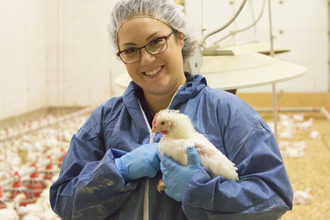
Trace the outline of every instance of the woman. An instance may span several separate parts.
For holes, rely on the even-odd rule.
[[[203,76],[184,73],[183,64],[189,59],[196,44],[191,35],[181,7],[177,5],[171,0],[123,0],[118,2],[114,8],[109,28],[114,43],[118,48],[118,55],[125,64],[132,81],[123,96],[112,98],[95,110],[87,121],[72,138],[70,147],[62,165],[60,176],[50,189],[50,197],[52,208],[63,219],[212,219],[276,219],[292,207],[292,189],[277,145],[273,135],[264,121],[253,109],[237,97],[226,92],[209,88]],[[193,148],[188,148],[187,153],[189,158],[195,162],[197,166],[183,167],[170,160],[158,159],[157,144],[162,136],[157,133],[154,137],[151,133],[151,122],[155,113],[164,108],[177,109],[190,116],[197,130],[204,135],[238,167],[239,182],[220,177],[212,178],[208,170],[200,166],[197,151]],[[162,176],[175,181],[165,183],[167,191],[161,193],[157,192],[157,183]]]

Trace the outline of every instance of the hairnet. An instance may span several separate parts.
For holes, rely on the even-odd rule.
[[[114,47],[118,50],[117,35],[120,27],[123,22],[130,18],[143,15],[152,17],[161,21],[167,24],[176,30],[184,34],[184,46],[182,50],[183,61],[185,62],[193,55],[197,42],[192,29],[188,20],[183,11],[183,7],[181,5],[177,5],[173,0],[119,0],[115,5],[112,11],[110,21],[108,28],[110,35]]]

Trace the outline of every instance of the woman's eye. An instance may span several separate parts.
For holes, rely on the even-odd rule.
[[[154,40],[149,43],[150,46],[154,46],[162,42],[163,38],[159,38],[155,40]]]
[[[123,52],[126,54],[130,54],[135,53],[137,49],[135,48],[131,48],[127,49]]]

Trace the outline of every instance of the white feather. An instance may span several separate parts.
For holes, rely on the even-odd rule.
[[[165,134],[161,139],[158,146],[161,155],[165,154],[171,157],[180,164],[186,166],[188,162],[186,151],[187,147],[194,146],[198,152],[202,166],[210,169],[212,173],[213,177],[218,176],[222,176],[226,178],[238,181],[238,175],[236,171],[237,169],[234,164],[203,135],[199,133],[194,129],[189,117],[176,111],[170,110],[164,110],[159,112],[154,123],[155,127],[159,126],[159,132],[167,128],[168,134]]]

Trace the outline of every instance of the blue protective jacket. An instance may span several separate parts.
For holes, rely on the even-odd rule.
[[[292,189],[277,144],[271,131],[262,118],[249,106],[236,96],[224,91],[212,89],[207,86],[205,78],[198,75],[193,75],[193,80],[188,82],[177,91],[169,107],[171,109],[177,109],[190,116],[197,130],[205,136],[238,167],[239,182],[228,180],[220,176],[215,178],[211,177],[209,170],[203,168],[196,172],[188,185],[184,195],[182,203],[174,201],[164,193],[158,193],[156,187],[158,181],[161,177],[161,172],[154,179],[142,178],[132,182],[125,183],[114,163],[114,159],[138,147],[142,144],[159,141],[161,134],[151,135],[151,130],[137,97],[135,91],[138,87],[132,81],[123,96],[110,99],[95,110],[86,122],[72,138],[70,147],[63,162],[58,180],[52,186],[50,190],[50,199],[53,210],[63,219],[107,219],[122,220],[141,219],[148,214],[149,220],[210,219],[254,219],[276,219],[292,207]]]

